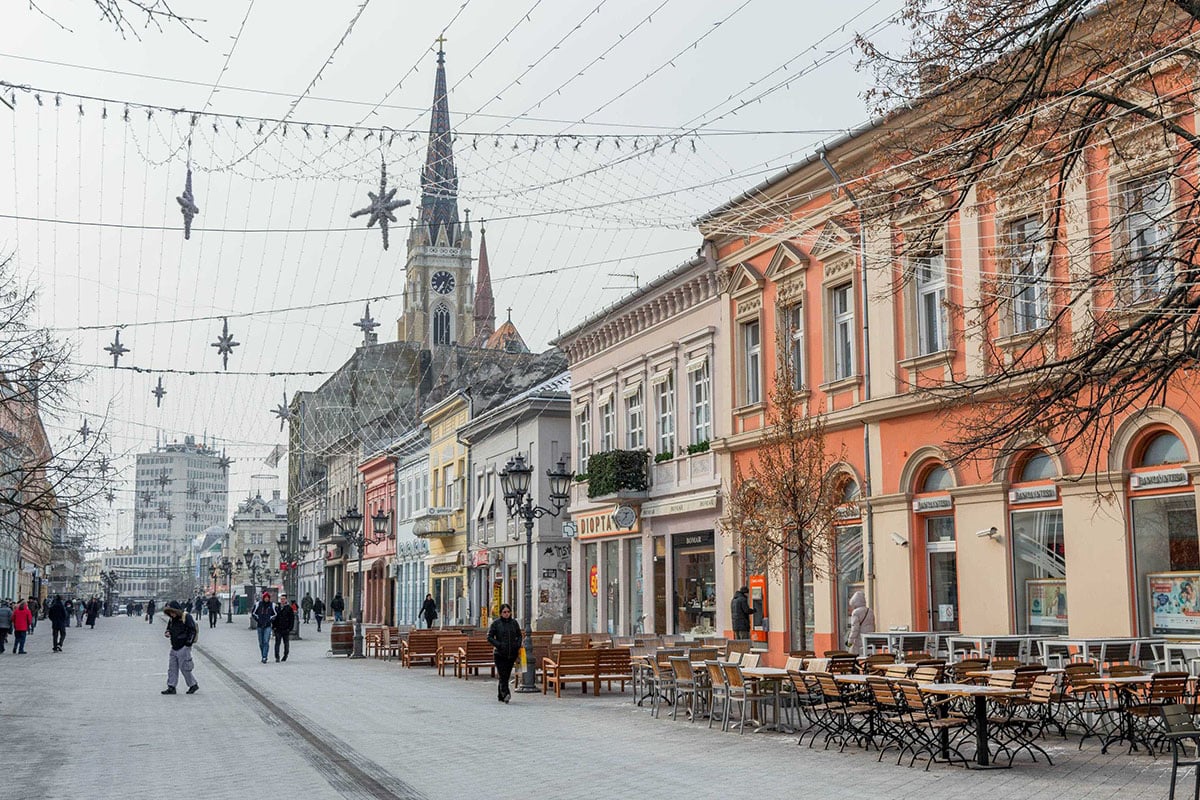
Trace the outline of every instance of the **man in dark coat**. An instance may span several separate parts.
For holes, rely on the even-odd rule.
[[[96,619],[100,612],[101,608],[101,604],[98,598],[92,597],[89,601],[86,607],[86,623],[90,628],[94,629]]]
[[[164,611],[169,619],[165,635],[170,641],[171,650],[167,678],[167,689],[161,693],[167,695],[176,695],[176,685],[180,671],[189,687],[187,693],[192,694],[199,690],[198,683],[192,674],[193,664],[191,649],[197,638],[198,629],[194,618],[180,607],[179,602],[171,602]]]
[[[500,702],[508,703],[511,697],[510,682],[513,665],[519,655],[522,641],[522,632],[520,626],[512,616],[511,606],[507,603],[500,606],[500,615],[491,625],[488,632],[487,641],[494,647],[494,662],[498,676],[498,698]]]
[[[427,628],[432,628],[434,620],[438,617],[437,608],[437,604],[432,595],[428,593],[421,607],[420,615],[425,619]]]
[[[325,615],[325,605],[323,601],[320,597],[314,598],[312,611],[316,622],[318,632],[321,632],[321,625]]]
[[[209,615],[210,628],[216,627],[216,625],[221,605],[218,597],[213,593],[207,598],[207,608]]]
[[[52,626],[52,652],[61,652],[65,638],[66,630],[69,626],[70,616],[60,595],[56,595],[49,605],[47,611],[47,616]]]
[[[270,645],[270,638],[274,620],[278,613],[269,592],[263,591],[261,600],[255,605],[251,615],[257,633],[261,656],[261,663],[267,664]]]
[[[334,615],[334,620],[338,622],[342,621],[345,608],[345,603],[339,591],[334,597],[330,604],[330,608]]]
[[[146,605],[146,616],[147,622],[152,624],[154,622],[154,618],[156,607],[156,602],[154,598],[151,598]]]
[[[309,592],[306,592],[304,597],[301,602],[301,608],[303,612],[303,623],[308,624],[310,620],[310,615],[313,608],[314,601]]]
[[[749,588],[744,585],[735,593],[731,602],[731,626],[734,632],[734,639],[745,640],[750,638],[751,617],[755,612],[748,600]]]
[[[289,641],[295,619],[295,613],[286,594],[280,593],[276,615],[272,623],[274,634],[274,653],[276,662],[286,661],[289,655],[290,645]],[[280,644],[282,640],[283,646],[283,655],[280,659]]]

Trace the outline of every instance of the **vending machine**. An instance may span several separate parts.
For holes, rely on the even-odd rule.
[[[751,575],[748,579],[748,585],[750,592],[749,601],[753,610],[751,621],[751,641],[767,643],[769,627],[767,600],[767,584],[766,575]]]

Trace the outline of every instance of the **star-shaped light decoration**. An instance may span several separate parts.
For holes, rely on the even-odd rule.
[[[207,505],[211,504],[212,500],[212,499],[211,495],[206,495],[203,500],[206,506]]]
[[[165,516],[168,523],[172,522],[175,517],[176,516],[172,513],[167,513]]]
[[[112,490],[108,490],[104,495],[107,502],[111,507],[115,499],[115,495]]]
[[[384,249],[387,250],[389,245],[388,232],[389,222],[396,222],[397,218],[392,212],[396,209],[409,204],[409,199],[393,200],[396,189],[387,190],[386,163],[381,157],[381,177],[379,194],[367,192],[371,201],[368,206],[352,213],[350,218],[356,218],[365,215],[369,215],[367,227],[372,227],[378,222],[381,230]]]
[[[200,209],[195,205],[192,187],[192,171],[189,166],[187,173],[184,192],[176,198],[180,207],[180,211],[184,219],[185,240],[190,239],[191,229],[193,218],[199,215]]]
[[[233,340],[233,335],[229,333],[227,318],[223,318],[223,331],[219,336],[217,341],[209,345],[218,349],[218,353],[222,356],[224,369],[227,369],[229,355],[231,355],[234,347],[240,346],[240,343]]]
[[[166,503],[160,502],[157,507],[158,513],[162,515],[167,513],[167,508]]]
[[[158,477],[158,482],[161,488],[165,489],[172,479],[165,474],[163,474]]]
[[[97,469],[100,475],[106,475],[110,468],[110,459],[106,456],[102,456],[97,463]]]
[[[223,451],[222,455],[218,459],[218,467],[223,471],[228,471],[231,465],[232,461]]]
[[[293,419],[294,415],[288,405],[285,391],[281,404],[271,411],[272,414],[276,415],[280,422],[280,431],[282,431],[285,424]]]
[[[200,512],[198,511],[192,511],[191,515],[193,519],[194,520],[198,521],[200,517]]]
[[[191,484],[186,491],[187,498],[195,498],[198,492],[197,487],[193,484]]]
[[[119,358],[125,354],[131,351],[122,344],[120,340],[120,329],[116,329],[114,342],[103,349],[113,357],[113,367],[117,368]]]
[[[147,490],[142,493],[141,497],[145,505],[150,505],[153,499],[151,492]]]
[[[86,418],[85,418],[81,427],[78,431],[81,435],[84,442],[87,441],[92,432],[89,426]]]
[[[367,344],[370,335],[376,328],[380,327],[380,323],[376,322],[370,315],[370,305],[368,301],[363,318],[353,324],[362,330],[364,339],[364,344]]]
[[[156,407],[161,407],[161,401],[167,392],[163,386],[161,377],[158,378],[157,386],[150,393],[156,397]]]

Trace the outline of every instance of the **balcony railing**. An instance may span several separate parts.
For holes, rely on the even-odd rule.
[[[588,498],[594,500],[608,498],[643,498],[647,496],[650,482],[648,469],[649,453],[644,450],[614,450],[594,454],[588,459],[587,490]]]

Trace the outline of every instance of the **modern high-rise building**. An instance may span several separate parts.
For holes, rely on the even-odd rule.
[[[190,597],[195,587],[192,545],[196,536],[211,526],[225,524],[228,513],[228,464],[220,452],[188,435],[183,441],[157,446],[154,450],[136,455],[133,554],[113,557],[106,561],[106,567],[118,571],[120,597],[132,599]]]

